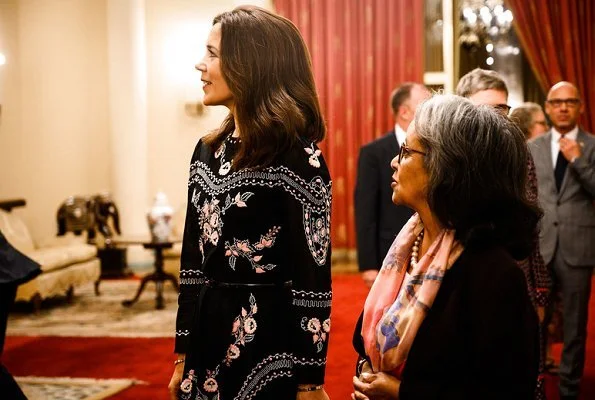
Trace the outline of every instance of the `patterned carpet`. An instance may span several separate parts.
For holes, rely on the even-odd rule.
[[[167,307],[163,310],[155,310],[155,287],[153,283],[148,283],[139,301],[130,307],[121,306],[121,302],[134,296],[140,283],[138,280],[108,280],[102,282],[100,287],[101,295],[96,296],[92,285],[81,287],[75,293],[75,297],[70,304],[64,299],[53,300],[43,306],[39,314],[32,313],[29,307],[18,306],[9,317],[7,336],[72,336],[95,337],[173,337],[175,329],[175,319],[177,307],[177,293],[169,284],[165,285],[164,295]]]
[[[128,379],[108,379],[72,378],[21,377],[16,378],[19,385],[29,400],[101,400],[113,395],[127,388],[136,383],[135,381]]]

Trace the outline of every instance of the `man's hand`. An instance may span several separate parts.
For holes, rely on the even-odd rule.
[[[575,158],[581,157],[582,151],[582,147],[577,141],[564,137],[559,140],[560,150],[565,158],[569,161],[571,161]]]
[[[367,287],[370,288],[374,282],[379,272],[378,270],[372,270],[366,270],[361,273],[362,278]]]
[[[351,396],[352,400],[399,400],[399,395],[400,382],[398,379],[391,375],[381,372],[375,374],[364,372],[358,377],[353,377],[354,392]]]

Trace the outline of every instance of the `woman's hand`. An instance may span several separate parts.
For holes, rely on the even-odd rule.
[[[308,392],[297,392],[296,400],[330,400],[329,396],[327,394],[324,389],[319,389],[321,390],[317,390]]]
[[[183,375],[184,367],[184,363],[179,363],[175,365],[173,373],[169,383],[168,388],[170,395],[170,400],[176,400],[178,399],[177,395],[180,388],[181,383]]]
[[[399,396],[400,381],[393,376],[382,372],[377,373],[364,372],[358,377],[353,377],[354,392],[351,397],[354,400],[398,400]]]

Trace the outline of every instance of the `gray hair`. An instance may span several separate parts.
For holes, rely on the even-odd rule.
[[[528,139],[530,135],[530,131],[534,124],[534,119],[533,117],[536,112],[543,111],[540,105],[536,103],[530,102],[526,102],[513,109],[510,115],[510,119],[516,123],[524,134],[527,139]]]
[[[503,241],[512,240],[517,246],[521,241],[523,246],[531,241],[531,233],[537,222],[539,212],[527,202],[525,189],[528,152],[524,136],[509,119],[500,115],[489,106],[475,106],[469,100],[453,95],[436,95],[418,107],[414,121],[414,129],[420,143],[425,149],[424,165],[429,177],[427,192],[430,209],[444,226],[457,230],[460,240],[479,226],[490,226]],[[528,221],[527,230],[518,227]]]
[[[508,89],[506,84],[502,77],[495,71],[477,68],[464,75],[458,82],[456,89],[456,94],[463,97],[469,97],[478,92],[491,89],[504,92],[508,97]]]

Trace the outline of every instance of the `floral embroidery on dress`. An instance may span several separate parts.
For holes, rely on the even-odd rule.
[[[215,378],[218,373],[218,368],[214,371],[206,370],[207,376],[202,388],[209,394],[206,394],[201,391],[201,388],[197,387],[197,392],[194,398],[196,400],[219,400],[218,384]],[[196,384],[198,379],[193,369],[188,372],[187,378],[182,381],[180,388],[181,392],[180,397],[183,400],[189,400],[193,397],[191,393],[193,385]]]
[[[234,342],[229,346],[223,361],[212,371],[207,369],[205,380],[203,383],[202,388],[205,392],[209,393],[211,397],[202,392],[200,387],[197,387],[196,399],[201,400],[219,400],[219,385],[217,381],[217,376],[219,373],[220,366],[224,363],[229,367],[232,362],[239,357],[241,352],[240,347],[252,342],[257,328],[257,323],[254,316],[258,311],[255,296],[251,293],[249,299],[250,306],[247,309],[242,306],[240,314],[234,320],[231,333],[234,338]],[[180,386],[182,393],[181,398],[185,400],[189,400],[193,385],[197,383],[197,378],[194,370],[190,370],[187,377],[182,382]]]
[[[209,243],[216,247],[222,234],[223,222],[221,218],[229,208],[233,206],[242,207],[247,207],[246,202],[255,193],[251,192],[242,193],[238,192],[233,199],[228,195],[226,198],[224,208],[219,207],[220,202],[217,198],[210,201],[205,200],[199,211],[199,226],[202,226],[202,232],[199,241],[199,247],[204,260],[204,244]],[[198,196],[195,191],[192,197],[192,201],[198,209]]]
[[[203,384],[203,389],[208,392],[210,393],[214,393],[218,391],[218,384],[215,378],[217,376],[219,367],[214,371],[207,370],[207,378]]]
[[[257,323],[254,317],[258,310],[255,297],[252,293],[249,298],[250,306],[248,311],[243,306],[240,314],[234,320],[232,327],[232,334],[235,340],[228,348],[226,357],[224,361],[228,367],[231,363],[231,362],[239,357],[241,352],[239,346],[244,346],[253,340],[255,332],[257,328]]]
[[[188,371],[188,377],[181,382],[180,389],[183,393],[190,393],[194,382],[195,384],[196,382],[196,377],[195,372],[193,369]]]
[[[225,246],[226,250],[225,254],[229,259],[229,265],[235,272],[235,266],[238,256],[247,259],[256,273],[264,273],[265,271],[269,271],[275,268],[276,264],[259,264],[263,256],[260,254],[255,254],[267,248],[270,248],[274,245],[276,236],[280,230],[280,227],[274,225],[266,234],[261,236],[259,241],[253,244],[250,243],[249,240],[239,240],[234,238],[234,242],[233,245],[226,241]]]
[[[317,149],[314,148],[314,144],[311,144],[311,147],[307,147],[303,149],[307,152],[306,153],[310,155],[308,161],[310,165],[316,168],[320,168],[321,164],[319,158],[321,154],[321,150]]]
[[[227,175],[230,171],[233,164],[233,160],[227,161],[225,158],[226,142],[229,142],[233,144],[241,142],[240,138],[236,138],[231,135],[229,135],[219,148],[215,151],[214,155],[215,159],[220,159],[220,167],[218,171],[219,175]]]
[[[220,158],[220,167],[218,171],[219,175],[227,175],[231,169],[232,165],[232,160],[228,161],[225,160],[225,155],[226,145],[225,141],[224,141],[214,154],[215,158],[218,159]]]
[[[313,337],[313,342],[317,348],[317,352],[321,352],[323,348],[324,342],[327,340],[328,334],[330,331],[331,324],[330,319],[324,320],[322,324],[321,324],[319,319],[315,318],[308,319],[307,317],[303,317],[301,321],[301,326],[303,330],[312,333]]]
[[[220,400],[219,391],[219,387],[218,383],[215,379],[219,372],[219,365],[214,371],[206,369],[206,378],[204,382],[202,387],[208,394],[203,393],[198,387],[197,392],[196,400]]]
[[[326,207],[322,210],[318,211],[312,208],[304,206],[304,228],[310,252],[318,265],[324,265],[330,244],[331,240],[330,234],[331,216],[331,194],[328,188],[323,184],[319,177],[311,182],[312,187],[317,188],[319,192],[323,195]]]

